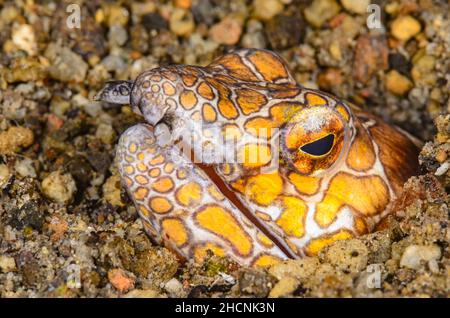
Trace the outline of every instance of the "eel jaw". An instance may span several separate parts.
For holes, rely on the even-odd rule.
[[[130,99],[133,83],[134,82],[128,81],[108,81],[100,91],[92,98],[96,101],[103,101],[107,102],[121,105],[125,105],[130,104]]]

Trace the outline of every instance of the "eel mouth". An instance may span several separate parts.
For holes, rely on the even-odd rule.
[[[298,258],[298,255],[294,253],[284,241],[279,237],[275,234],[266,226],[248,209],[240,198],[236,194],[224,181],[217,173],[212,165],[196,162],[193,150],[191,150],[190,159],[196,167],[202,170],[217,187],[222,194],[259,230],[265,235],[288,257],[292,259]]]
[[[123,105],[130,104],[130,100],[133,84],[134,83],[130,81],[126,81],[119,80],[115,81],[107,81],[104,86],[93,98],[94,101],[103,101],[116,104]]]

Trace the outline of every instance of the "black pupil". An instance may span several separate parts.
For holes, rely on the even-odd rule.
[[[331,149],[333,145],[334,139],[334,135],[330,134],[322,138],[307,144],[301,147],[301,150],[311,155],[317,156],[321,156],[327,154]]]

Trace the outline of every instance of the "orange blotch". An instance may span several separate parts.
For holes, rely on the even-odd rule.
[[[145,158],[145,154],[142,152],[140,152],[137,156],[137,157],[139,161],[143,161]]]
[[[148,183],[148,179],[145,176],[141,175],[137,175],[135,178],[136,182],[142,185],[146,185]]]
[[[160,82],[162,79],[163,78],[159,75],[155,75],[157,74],[153,75],[150,77],[150,80],[153,82]],[[150,86],[150,83],[149,84]]]
[[[273,128],[275,128],[274,122],[266,118],[261,117],[257,117],[249,120],[245,123],[245,129],[251,134],[259,138],[262,137],[271,138]]]
[[[155,157],[150,161],[150,165],[158,165],[165,162],[165,157],[163,155],[159,155]]]
[[[171,178],[169,177],[161,177],[152,184],[152,188],[156,191],[160,193],[166,193],[173,189],[174,185],[174,184]]]
[[[251,81],[257,81],[258,79],[252,71],[244,64],[243,64],[241,59],[238,55],[234,54],[228,54],[223,56],[217,60],[213,62],[211,66],[216,65],[221,65],[226,68],[230,75],[234,77],[242,80]]]
[[[180,100],[180,104],[187,110],[189,110],[196,106],[198,100],[196,94],[192,91],[188,90],[184,90],[180,95],[179,100]]]
[[[349,150],[347,157],[347,163],[349,167],[357,171],[364,171],[370,169],[374,164],[376,160],[376,157],[371,140],[364,128],[359,125],[357,125],[358,130],[354,140]]]
[[[176,92],[176,90],[174,86],[170,83],[168,82],[166,82],[162,85],[164,93],[169,96],[173,96]]]
[[[172,81],[172,82],[177,80],[177,76],[174,72],[167,70],[165,70],[160,73],[167,79],[171,81]]]
[[[305,232],[304,226],[307,207],[304,201],[298,198],[294,197],[287,196],[283,198],[281,203],[283,210],[276,222],[279,227],[289,236],[293,236],[299,238],[303,236]]]
[[[240,163],[242,163],[245,168],[256,168],[265,165],[271,161],[272,157],[271,150],[269,146],[260,144],[245,144],[239,151],[239,157]]]
[[[295,173],[290,173],[289,175],[289,179],[299,193],[308,195],[312,195],[316,193],[317,193],[318,189],[319,191],[321,179],[316,177],[305,176]]]
[[[261,174],[249,177],[244,189],[244,193],[246,196],[248,198],[259,205],[266,206],[270,205],[283,190],[283,180],[277,172],[272,174]]]
[[[138,209],[140,214],[144,219],[145,217],[147,220],[150,216],[150,212],[151,213],[145,206],[141,205],[140,204]]]
[[[134,167],[131,165],[125,165],[123,169],[126,174],[130,175],[134,173]]]
[[[254,260],[252,265],[256,267],[263,267],[263,268],[272,266],[281,262],[282,262],[282,259],[276,256],[267,254],[264,254],[259,256]]]
[[[250,238],[232,214],[223,208],[217,205],[208,205],[197,212],[195,218],[201,227],[228,241],[239,254],[245,256],[250,254],[252,250],[252,242]]]
[[[187,74],[183,74],[181,77],[184,84],[189,87],[193,86],[197,80],[197,77],[192,75]]]
[[[197,87],[197,93],[201,96],[209,100],[213,100],[215,96],[213,91],[212,89],[207,83],[203,82]]]
[[[296,103],[286,102],[282,102],[277,104],[276,104],[270,108],[270,113],[277,128],[278,127],[288,121],[303,108],[303,105]]]
[[[218,103],[218,107],[220,114],[224,117],[228,119],[234,119],[238,117],[238,112],[236,108],[232,102],[227,98],[220,97],[220,99]]]
[[[354,222],[354,227],[359,235],[362,235],[368,233],[368,229],[366,223],[363,219],[359,217],[355,217]]]
[[[135,153],[136,152],[138,148],[136,144],[137,143],[131,143],[128,148],[128,149],[131,153]]]
[[[211,196],[216,200],[219,201],[223,201],[225,197],[224,196],[215,185],[212,185],[208,186],[208,191]]]
[[[286,88],[283,86],[284,87],[277,88],[270,92],[270,97],[280,99],[292,98],[296,96],[300,93],[300,89],[298,88]]]
[[[181,168],[180,167],[177,171],[177,178],[181,180],[185,179],[187,176],[187,171],[185,169]]]
[[[124,178],[126,186],[131,187],[134,183],[132,179],[128,177],[126,177]]]
[[[193,182],[190,182],[178,188],[175,195],[178,202],[182,205],[187,207],[190,206],[195,206],[199,204],[201,200],[202,196],[202,190],[201,186],[197,183]]]
[[[247,89],[237,89],[236,91],[237,99],[237,103],[241,109],[244,114],[247,115],[251,113],[259,111],[262,106],[267,103],[267,99],[265,95],[255,90]]]
[[[130,163],[132,163],[134,161],[134,157],[129,155],[126,155],[125,157],[125,161],[126,161]]]
[[[157,93],[160,91],[160,86],[155,84],[151,86],[151,88],[152,92]]]
[[[172,210],[173,206],[170,201],[163,197],[157,196],[152,198],[151,198],[149,202],[149,205],[153,212],[160,214],[164,214],[169,212]]]
[[[205,121],[208,122],[212,122],[216,121],[217,117],[216,111],[215,110],[210,104],[206,103],[203,106],[202,110],[202,114]]]
[[[154,178],[159,176],[161,172],[160,168],[154,168],[149,171],[149,175],[153,178]]]
[[[272,221],[272,220],[271,216],[265,213],[260,211],[256,211],[255,215],[262,220],[267,221],[267,222]]]
[[[268,248],[270,248],[274,246],[274,244],[267,236],[260,232],[257,235],[257,240],[264,246]]]
[[[144,200],[148,194],[149,192],[149,190],[147,188],[143,187],[138,187],[133,193],[133,195],[136,200]]]
[[[164,218],[161,223],[163,234],[166,240],[173,242],[179,248],[183,246],[188,242],[189,236],[188,231],[182,221],[176,218]]]
[[[172,173],[174,169],[174,164],[172,162],[168,162],[164,167],[164,172],[168,174]]]
[[[327,105],[327,103],[326,99],[317,94],[313,93],[306,93],[306,94],[305,98],[308,105],[310,106],[323,105]]]
[[[378,176],[356,177],[342,171],[332,179],[329,185],[328,190],[323,200],[316,205],[315,221],[322,227],[327,227],[333,222],[342,206],[347,205],[354,209],[359,213],[368,216],[374,215],[380,213],[385,210],[389,202],[389,191],[387,186],[383,180]]]
[[[350,116],[349,112],[346,107],[345,108],[342,104],[338,104],[340,105],[336,106],[336,109],[341,115],[344,119],[344,120],[348,122],[350,120]]]
[[[259,73],[263,76],[265,80],[272,82],[276,81],[278,79],[287,78],[289,77],[288,73],[280,59],[274,55],[268,52],[262,51],[256,51],[248,57],[248,58],[255,67]]]
[[[139,172],[146,172],[148,168],[147,167],[144,163],[141,162],[137,164],[136,167]]]
[[[310,256],[314,256],[318,254],[322,248],[323,249],[326,246],[330,244],[339,240],[342,240],[351,238],[354,236],[350,231],[346,230],[340,230],[330,235],[324,235],[320,237],[311,240],[305,250],[306,254]]]

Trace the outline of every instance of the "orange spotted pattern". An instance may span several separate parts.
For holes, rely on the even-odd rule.
[[[285,259],[317,254],[324,247],[338,240],[346,239],[372,231],[378,222],[385,217],[404,182],[417,171],[417,149],[410,137],[379,119],[329,95],[297,85],[283,59],[276,54],[265,50],[241,49],[226,54],[205,67],[176,65],[156,68],[143,73],[136,79],[130,99],[131,108],[148,122],[129,128],[121,137],[117,151],[120,172],[123,182],[142,219],[145,230],[156,242],[164,244],[184,258],[200,262],[213,254],[232,258],[240,263],[257,266],[270,266]],[[196,156],[203,150],[221,142],[235,142],[225,153],[235,155],[235,162],[206,162],[200,167],[179,154],[177,142],[185,132],[187,126],[200,135],[190,150]],[[161,122],[168,123],[174,141],[161,147],[153,129]]]

